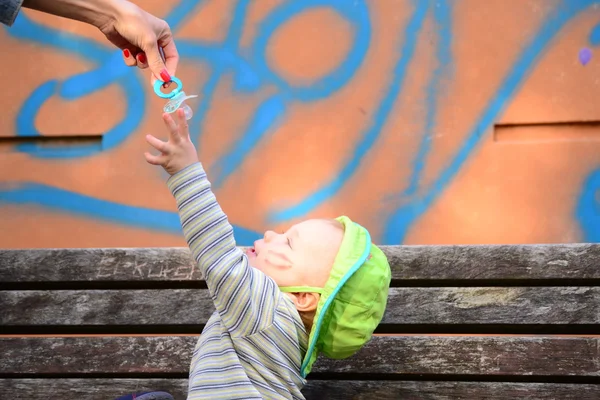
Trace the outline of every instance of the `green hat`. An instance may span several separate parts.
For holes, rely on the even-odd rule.
[[[302,377],[307,376],[319,353],[333,359],[343,359],[352,356],[367,343],[384,315],[391,278],[391,271],[386,256],[378,247],[371,243],[371,239],[367,230],[347,217],[342,216],[335,219],[344,225],[345,231],[341,246],[336,257],[328,280],[323,289],[319,291],[321,295],[316,311],[308,342],[308,348],[301,369]],[[284,291],[292,291],[287,289],[301,289],[299,288],[280,288]]]

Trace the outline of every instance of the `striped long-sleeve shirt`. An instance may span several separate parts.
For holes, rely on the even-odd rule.
[[[247,257],[236,245],[232,228],[211,190],[211,186],[200,163],[196,163],[173,175],[168,181],[168,186],[176,200],[184,234],[193,255],[206,280],[216,310],[207,323],[194,350],[189,377],[188,399],[304,399],[300,391],[306,382],[300,375],[302,358],[306,351],[308,336],[299,315],[292,301],[280,292],[275,282],[260,271],[249,266]]]

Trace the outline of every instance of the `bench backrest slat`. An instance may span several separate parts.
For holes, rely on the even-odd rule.
[[[562,244],[556,245],[405,246],[381,246],[389,259],[394,280],[505,280],[600,279],[600,244]],[[186,281],[203,279],[194,264],[187,248],[134,248],[110,249],[48,249],[0,250],[0,282],[74,282],[97,281]]]
[[[437,324],[512,324],[516,325],[537,324],[600,324],[600,287],[476,287],[444,288],[391,288],[386,311],[381,325],[384,331],[386,325]],[[122,290],[106,290],[0,291],[0,326],[17,326],[140,325],[198,325],[197,333],[207,321],[215,309],[207,289]]]

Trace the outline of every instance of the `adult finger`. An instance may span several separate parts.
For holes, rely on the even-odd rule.
[[[149,68],[148,67],[147,58],[145,54],[146,53],[141,52],[136,55],[137,64],[138,68],[143,69]]]
[[[129,49],[127,49],[127,48],[123,50],[122,53],[123,58],[126,65],[132,67],[138,64],[135,58]]]
[[[169,81],[164,79],[168,76],[164,72],[161,76],[161,80],[165,82],[162,86],[165,88],[169,88],[173,82],[171,80],[171,76],[175,75],[177,66],[179,61],[179,56],[173,40],[169,34],[169,40],[170,41],[166,42],[159,40],[158,44],[159,46],[159,52],[162,52],[161,57],[166,66],[166,70],[168,74]],[[156,80],[157,80],[154,74],[152,74],[151,79],[151,85],[153,86]],[[160,47],[164,44],[162,43],[166,43],[165,47]]]
[[[157,155],[153,155],[148,152],[145,152],[144,155],[146,160],[149,164],[156,165],[164,165],[166,162],[166,158],[165,156]]]
[[[146,54],[148,64],[154,76],[164,82],[171,82],[171,74],[167,71],[166,66],[162,59],[157,43],[152,44],[149,48],[143,49]]]
[[[159,38],[159,44],[163,51],[165,64],[168,71],[171,75],[175,75],[177,68],[179,60],[179,55],[175,43],[171,34],[169,32],[169,35],[165,37]]]
[[[147,142],[153,147],[158,150],[162,153],[164,154],[168,154],[169,152],[169,146],[164,142],[151,135],[147,134],[146,137]]]
[[[176,143],[180,141],[181,137],[179,133],[178,125],[177,124],[173,119],[170,113],[164,113],[163,116],[163,120],[169,132],[170,140]]]
[[[153,39],[144,43],[146,43],[145,48],[142,49],[146,54],[149,66],[154,76],[164,82],[171,82],[171,72],[167,69],[166,62],[163,58],[159,48],[172,41],[172,35],[169,26],[165,21],[156,19],[154,22],[152,35]]]

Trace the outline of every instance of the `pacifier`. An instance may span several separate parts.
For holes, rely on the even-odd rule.
[[[198,97],[197,95],[187,95],[183,90],[183,86],[181,80],[172,75],[171,81],[177,84],[177,87],[169,93],[162,93],[161,88],[165,82],[157,79],[154,84],[154,91],[156,95],[162,98],[169,99],[168,103],[163,108],[164,111],[171,114],[181,107],[184,111],[186,119],[187,120],[191,119],[193,115],[192,109],[185,102],[186,99]]]

